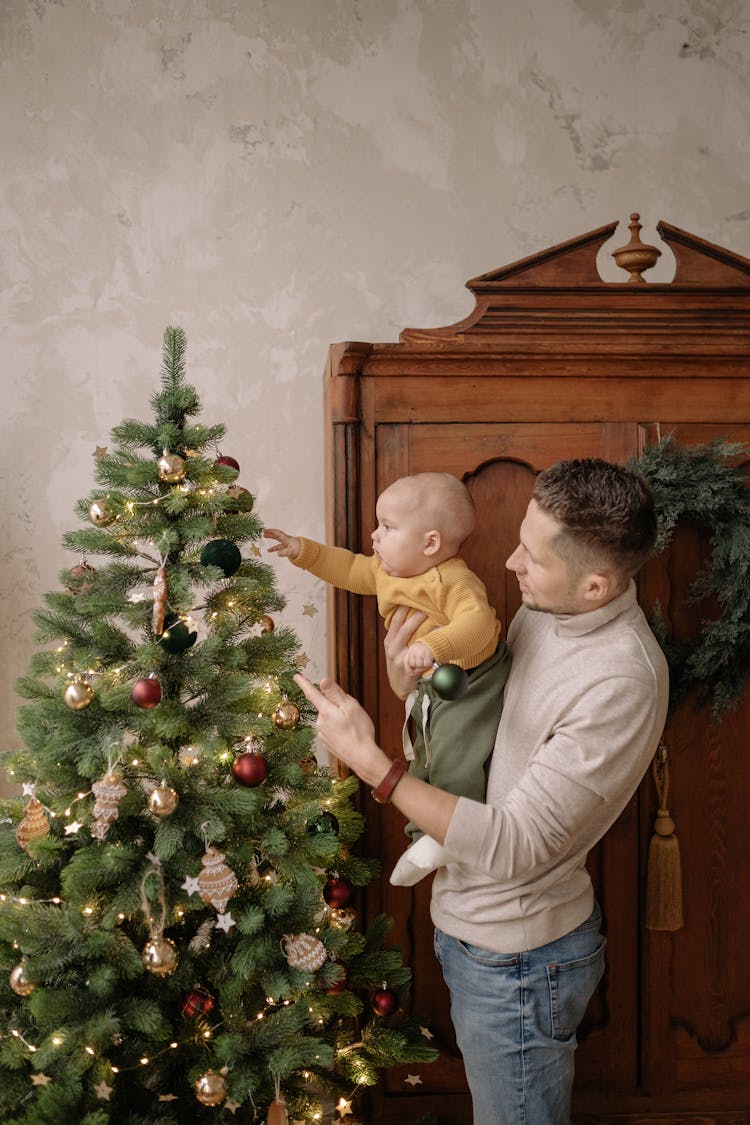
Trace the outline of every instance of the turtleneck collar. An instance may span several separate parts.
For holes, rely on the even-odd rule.
[[[583,636],[599,628],[636,604],[636,589],[635,582],[631,579],[624,592],[604,605],[587,613],[564,615],[566,614],[555,615],[556,633],[560,636]]]

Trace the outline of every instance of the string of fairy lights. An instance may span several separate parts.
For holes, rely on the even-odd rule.
[[[29,799],[16,835],[20,846],[50,831],[49,820],[65,817],[63,836],[76,836],[86,825],[102,841],[117,813],[117,803],[128,790],[116,770],[122,767],[146,788],[148,811],[159,817],[170,815],[179,799],[174,789],[145,771],[138,749],[122,744],[109,755],[107,773],[87,791],[81,791],[60,810],[38,801],[35,782],[23,782],[23,796]],[[242,601],[230,596],[172,614],[165,626],[167,557],[154,542],[155,553],[140,549],[136,553],[157,568],[152,590],[154,631],[164,641],[181,628],[175,647],[166,651],[185,651],[197,638],[195,615],[202,612],[209,628],[225,614],[246,614],[244,621],[251,620]],[[165,927],[185,923],[186,909],[177,901],[168,916],[160,862],[149,853],[150,866],[142,882],[141,906],[151,937],[142,957],[147,968],[158,975],[167,975],[176,965],[176,944],[163,936]],[[212,1039],[221,1025],[203,1020],[185,1027],[184,1035],[128,1066],[116,1066],[92,1044],[72,1045],[63,1029],[51,1033],[47,1043],[56,1050],[76,1050],[108,1069],[94,1089],[98,1100],[110,1100],[118,1074],[153,1067],[162,1057]],[[96,684],[120,687],[132,671],[121,663],[105,669],[98,660],[85,668],[71,666],[68,656],[72,646],[66,638],[53,651],[58,660],[52,668],[65,684],[63,699],[72,711],[84,710],[95,700]],[[218,920],[203,928],[194,940],[198,948],[208,946],[213,928],[229,930],[236,924],[225,906],[237,887],[237,879],[205,837],[207,871],[197,878],[189,878],[183,888],[217,907]],[[236,501],[250,493],[239,485],[198,485],[187,478],[184,458],[165,449],[157,464],[160,481],[189,496],[198,508],[221,492]],[[157,507],[169,500],[172,489],[142,501],[113,499],[113,492],[92,501],[87,510],[91,523],[122,538],[125,524],[142,508]],[[297,727],[300,711],[286,696],[276,675],[264,674],[252,678],[266,700],[256,716],[261,732],[267,719],[282,730]],[[236,747],[211,753],[207,764],[230,763],[241,784],[257,784],[263,737],[254,730]],[[225,1068],[208,1070],[195,1081],[195,1097],[204,1105],[221,1106],[233,1114],[242,1106],[227,1096]],[[199,556],[202,565],[219,567],[229,579],[242,562],[237,548],[229,540],[210,539]],[[299,1122],[341,1121],[352,1115],[352,1104],[362,1084],[357,1082],[347,1097],[342,1095],[335,1106],[314,1105]],[[149,710],[162,695],[154,672],[134,684],[131,697],[138,706]],[[0,903],[33,910],[40,905],[72,909],[60,895],[40,899],[0,892]],[[355,913],[336,903],[324,906],[320,921],[347,930]],[[27,976],[24,958],[11,972],[10,985],[19,996],[29,996],[37,986]],[[190,744],[179,749],[178,760],[186,770],[207,762],[205,750]],[[33,1059],[41,1047],[14,1025],[0,1036],[17,1040]],[[78,583],[70,591],[85,589],[85,580],[96,572],[83,556],[71,573]],[[258,1022],[292,1001],[265,996],[265,1006],[254,1015]],[[279,1125],[288,1121],[284,1101],[277,1082],[277,1098],[267,1117],[270,1124],[275,1108]],[[80,906],[81,914],[93,922],[101,910],[95,900]],[[157,916],[145,884],[150,871],[157,883]],[[274,632],[273,618],[264,614],[256,624],[262,634]],[[250,881],[274,882],[274,870],[261,875],[253,863]],[[31,1075],[32,1086],[47,1086],[53,1079],[41,1071]],[[134,605],[150,599],[149,594],[131,591],[127,600]],[[177,1095],[168,1092],[157,1095],[160,1102],[178,1101]],[[360,1044],[340,1045],[341,1055],[353,1052]],[[336,807],[336,796],[323,802],[326,812]],[[246,771],[244,778],[235,767],[244,758]],[[107,456],[107,449],[97,446],[96,459]],[[130,920],[125,912],[116,914],[118,924]],[[202,876],[212,891],[200,892]],[[217,463],[236,465],[233,459],[218,458]],[[230,887],[226,899],[216,886]],[[315,1022],[324,1025],[327,1017],[320,1013]],[[305,1082],[314,1079],[311,1072],[303,1072]],[[315,1016],[315,1006],[308,1005],[308,1015]],[[422,1082],[416,1074],[405,1081]],[[83,804],[94,798],[93,809]],[[186,450],[187,457],[200,455]]]
[[[130,1066],[117,1066],[90,1044],[77,1047],[83,1054],[107,1066],[110,1078],[99,1082],[94,1088],[99,1099],[109,1100],[118,1074],[151,1067],[164,1055],[192,1046],[196,1040],[211,1040],[222,1025],[220,1021],[210,1026],[199,1026],[181,1041],[173,1040],[160,1050],[140,1057],[137,1063]],[[196,1081],[196,1096],[207,1105],[224,1103],[231,1113],[240,1108],[239,1103],[225,1100],[226,1092],[223,1080],[228,1072],[226,1067],[217,1072],[209,1071]],[[342,1096],[333,1110],[314,1109],[308,1117],[296,1119],[301,1122],[322,1122],[337,1114],[339,1121],[352,1112],[351,1105],[361,1085],[356,1084],[347,1097]],[[17,896],[1,893],[0,904],[11,903],[22,908],[43,905],[67,906],[60,896],[34,899],[26,895]],[[255,1020],[261,1021],[280,1007],[287,1007],[293,1002],[288,999],[275,1000],[272,996],[266,996],[264,1007],[255,1014]],[[23,963],[12,973],[14,990],[21,995],[29,995],[36,987],[23,976]],[[28,1052],[31,1060],[40,1048],[39,1044],[31,1043],[18,1028],[12,1026],[6,1034],[21,1042]],[[49,1035],[49,1043],[54,1048],[68,1051],[72,1049],[64,1032],[58,1031]],[[32,1085],[46,1084],[52,1080],[49,1076],[38,1072],[31,1075]],[[91,918],[98,912],[95,905],[88,904],[80,908],[83,915]],[[362,1045],[348,1043],[339,1048],[339,1055],[345,1055]],[[177,1100],[177,1095],[161,1094],[159,1100]],[[306,1081],[313,1078],[312,1072],[304,1072],[301,1077]],[[185,913],[177,907],[175,917],[181,920]],[[322,1027],[326,1018],[321,1014],[316,1020]],[[126,920],[126,914],[120,913],[117,917],[121,922]],[[309,1015],[314,1015],[315,1007],[308,1005]],[[262,878],[269,882],[273,881],[273,875],[267,875]],[[329,908],[323,912],[331,916],[336,911]]]

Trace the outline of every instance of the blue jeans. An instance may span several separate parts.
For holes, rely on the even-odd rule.
[[[451,1014],[473,1101],[474,1125],[568,1125],[574,1072],[574,1054],[577,1043],[576,1031],[604,969],[605,940],[601,933],[601,915],[598,906],[581,926],[561,938],[537,949],[518,953],[494,953],[435,930],[435,949],[451,998]]]

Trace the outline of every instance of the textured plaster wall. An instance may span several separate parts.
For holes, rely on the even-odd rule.
[[[224,452],[236,455],[265,522],[312,535],[324,534],[322,376],[328,343],[342,339],[393,340],[401,327],[451,324],[471,311],[464,280],[640,209],[647,242],[659,217],[750,256],[750,169],[746,152],[750,98],[750,10],[743,0],[57,0],[3,0],[0,4],[0,337],[2,468],[0,747],[16,746],[14,679],[24,671],[32,646],[30,612],[72,559],[59,547],[61,533],[75,524],[74,501],[92,488],[93,451],[124,416],[149,416],[148,399],[157,385],[163,327],[179,323],[189,334],[188,374],[203,396],[205,420],[228,423]],[[325,670],[325,590],[314,578],[278,566],[289,605],[284,618],[297,629],[315,677]],[[668,252],[659,276],[669,277]]]

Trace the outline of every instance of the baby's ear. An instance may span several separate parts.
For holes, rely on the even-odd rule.
[[[442,546],[442,533],[438,530],[430,530],[425,533],[424,542],[424,554],[430,556],[439,552]]]

